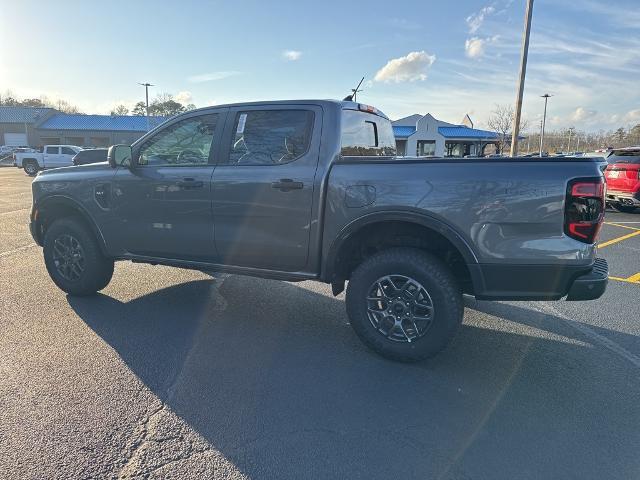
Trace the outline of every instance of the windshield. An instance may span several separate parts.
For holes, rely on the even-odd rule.
[[[607,163],[612,164],[617,163],[621,163],[640,164],[640,149],[626,149],[624,150],[613,150],[607,158]]]

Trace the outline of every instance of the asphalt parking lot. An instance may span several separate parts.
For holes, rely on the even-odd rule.
[[[535,479],[546,478],[613,479],[640,478],[640,215],[608,212],[601,238],[601,255],[608,260],[612,279],[604,298],[589,302],[479,302],[468,298],[464,324],[451,346],[434,360],[414,365],[393,363],[368,352],[348,326],[342,297],[333,298],[328,287],[310,282],[296,284],[231,276],[213,278],[197,272],[119,262],[111,284],[98,296],[80,299],[66,296],[49,281],[40,252],[29,236],[30,178],[15,168],[2,168],[0,178],[0,478],[330,478]]]

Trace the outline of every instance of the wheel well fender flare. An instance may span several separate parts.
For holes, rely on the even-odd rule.
[[[77,201],[65,195],[51,195],[41,199],[36,203],[35,208],[39,213],[37,221],[37,232],[41,232],[42,220],[42,216],[47,210],[59,208],[69,211],[83,219],[95,235],[103,253],[107,254],[106,242],[101,230],[93,218],[84,206]],[[38,238],[38,243],[42,245],[44,238]]]
[[[451,243],[459,252],[467,265],[473,265],[478,263],[477,257],[467,241],[452,227],[440,219],[424,214],[408,211],[385,211],[368,214],[358,218],[346,225],[332,242],[322,268],[322,279],[326,281],[332,281],[336,268],[336,260],[341,248],[348,239],[364,227],[376,223],[388,221],[403,222],[415,224],[425,227],[441,235]]]

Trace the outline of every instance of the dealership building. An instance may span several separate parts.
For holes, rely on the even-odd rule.
[[[105,147],[116,144],[131,144],[148,131],[146,116],[124,116],[67,114],[51,108],[18,107],[0,106],[0,145],[40,147],[51,144],[65,144],[86,147]],[[153,128],[164,121],[164,117],[149,117],[149,128]]]
[[[470,119],[467,115],[463,124],[452,124],[437,119],[430,114],[423,115],[415,114],[392,122],[398,154],[404,156],[427,156],[448,157],[481,156],[497,152],[499,144],[499,134],[495,132],[477,129],[474,128]]]

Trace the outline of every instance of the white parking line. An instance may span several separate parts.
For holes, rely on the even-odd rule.
[[[635,366],[640,369],[640,358],[627,350],[623,347],[606,337],[597,333],[593,330],[584,324],[571,319],[564,315],[551,305],[547,303],[543,303],[538,307],[534,305],[534,308],[544,313],[551,314],[560,318],[568,325],[576,330],[577,330],[614,353],[627,360]]]

